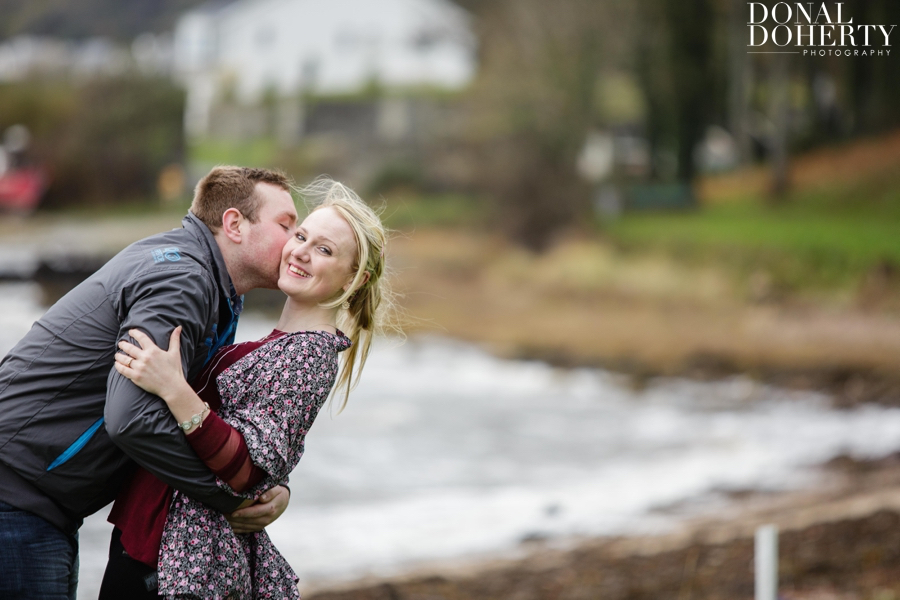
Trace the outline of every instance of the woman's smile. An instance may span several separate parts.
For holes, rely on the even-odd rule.
[[[292,273],[304,278],[308,278],[312,276],[307,272],[301,268],[297,266],[289,264],[287,269]]]

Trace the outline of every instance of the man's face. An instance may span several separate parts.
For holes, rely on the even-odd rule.
[[[276,289],[279,276],[282,249],[287,241],[293,236],[297,221],[297,214],[293,199],[289,193],[277,186],[266,183],[257,183],[255,192],[260,199],[257,223],[248,223],[248,232],[246,238],[246,261],[258,279],[256,287]]]

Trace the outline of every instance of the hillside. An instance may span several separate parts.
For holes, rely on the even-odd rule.
[[[157,33],[171,29],[180,14],[205,0],[81,0],[74,2],[63,0],[0,0],[0,41],[21,34],[43,35],[77,39],[100,36],[126,42],[143,32]]]
[[[127,43],[142,32],[158,33],[171,30],[179,15],[200,4],[229,4],[235,0],[79,0],[75,2],[64,0],[0,0],[0,42],[20,34],[42,35],[78,39],[101,36]],[[467,7],[479,8],[482,4],[489,4],[492,0],[464,0],[458,3]]]

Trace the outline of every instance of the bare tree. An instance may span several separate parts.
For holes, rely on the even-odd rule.
[[[779,202],[783,200],[789,188],[789,157],[790,103],[790,54],[773,54],[772,59],[771,70],[769,78],[770,95],[769,100],[770,105],[769,112],[772,125],[769,137],[769,151],[772,177],[771,188],[771,197],[773,202]]]
[[[729,0],[728,9],[728,54],[729,58],[728,73],[728,125],[737,146],[741,163],[748,163],[752,157],[749,119],[749,98],[753,85],[753,66],[747,51],[746,1],[742,0]]]
[[[596,120],[596,95],[601,71],[612,46],[626,36],[623,6],[628,3],[618,0],[559,0],[553,3],[542,0],[498,0],[481,15],[482,72],[473,95],[475,129],[484,149],[482,167],[484,183],[497,199],[497,223],[514,239],[535,250],[545,248],[557,234],[583,218],[589,209],[589,189],[579,178],[576,169],[577,158],[589,130]],[[614,40],[608,34],[618,26],[619,30]]]

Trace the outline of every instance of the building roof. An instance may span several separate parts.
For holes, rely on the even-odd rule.
[[[178,23],[175,34],[175,65],[187,82],[193,76],[214,73],[221,85],[232,85],[239,99],[249,101],[258,99],[270,89],[282,95],[304,91],[322,93],[343,93],[356,91],[374,81],[386,87],[428,86],[455,89],[466,86],[475,72],[475,41],[468,13],[448,0],[241,0],[224,6],[208,4],[186,14]]]

